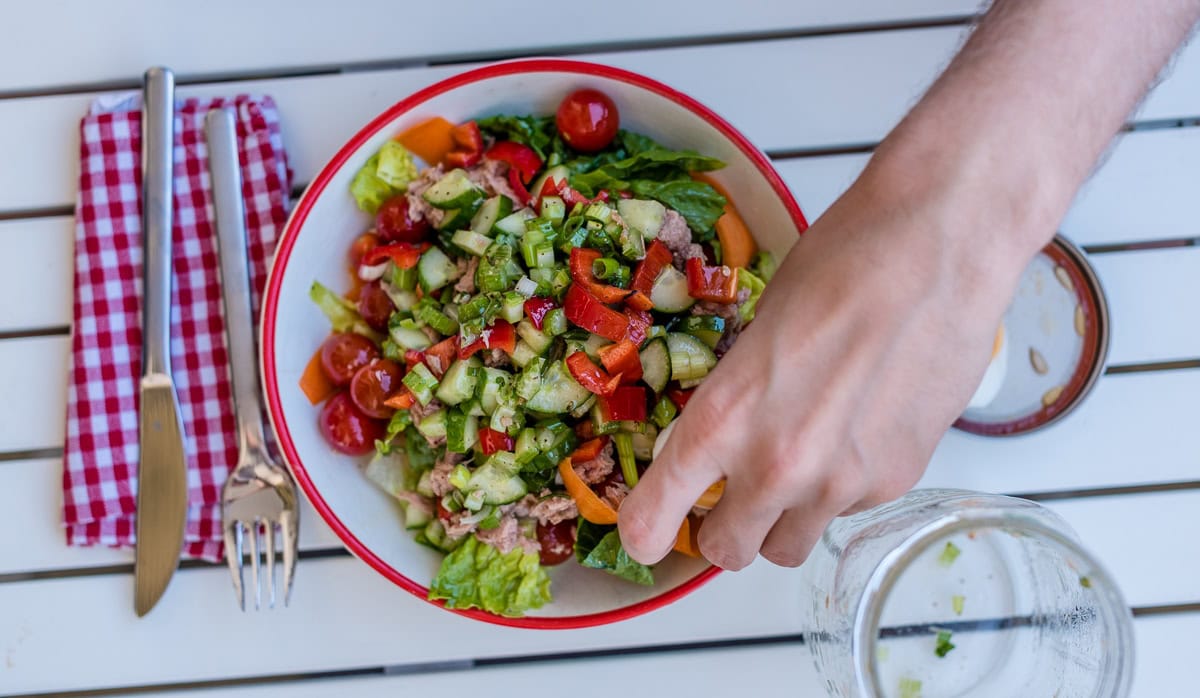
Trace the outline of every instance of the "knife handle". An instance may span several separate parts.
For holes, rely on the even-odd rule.
[[[145,71],[143,90],[142,143],[143,303],[143,375],[170,374],[170,354],[169,350],[172,277],[173,165],[174,137],[174,76],[168,68],[156,67]]]
[[[235,410],[238,426],[241,461],[246,461],[245,456],[264,449],[261,407],[252,311],[248,261],[249,257],[240,169],[234,116],[227,108],[211,110],[206,116],[206,135],[217,235],[224,306],[226,336],[230,360]]]

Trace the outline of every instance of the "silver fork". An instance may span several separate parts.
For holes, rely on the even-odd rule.
[[[216,221],[227,338],[239,444],[238,463],[224,484],[222,496],[222,519],[226,556],[240,607],[245,611],[245,589],[243,573],[244,543],[248,543],[255,608],[261,607],[260,552],[265,552],[265,575],[270,607],[275,605],[276,532],[281,538],[285,606],[290,599],[298,545],[298,512],[295,486],[287,470],[271,461],[265,447],[252,317],[244,207],[234,119],[227,109],[216,109],[206,115],[206,136]]]

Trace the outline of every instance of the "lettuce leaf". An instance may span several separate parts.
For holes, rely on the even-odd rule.
[[[322,311],[330,321],[332,328],[335,332],[352,332],[365,336],[377,343],[383,340],[383,336],[368,326],[359,314],[355,305],[315,280],[310,288],[310,298]]]
[[[382,203],[396,194],[397,190],[376,175],[379,165],[379,153],[371,156],[355,175],[350,184],[350,191],[360,209],[373,215],[377,212]]]
[[[554,117],[496,115],[476,120],[477,124],[483,132],[500,140],[508,140],[530,146],[544,161],[553,150],[552,146],[557,134]]]
[[[397,141],[387,141],[381,148],[378,154],[378,161],[375,173],[376,177],[398,192],[406,191],[409,183],[418,178],[418,169],[411,153],[401,144]]]
[[[581,519],[577,528],[575,553],[577,561],[583,566],[602,570],[628,581],[648,586],[655,584],[651,568],[630,558],[621,544],[618,532],[614,526],[599,526]]]
[[[468,536],[463,544],[444,558],[439,572],[430,586],[429,596],[430,600],[445,600],[448,608],[468,608],[475,607],[503,616],[517,617],[532,609],[539,608],[551,600],[549,576],[541,566],[536,553],[526,552],[519,548],[502,555],[494,546],[479,542],[474,536]]]
[[[757,303],[766,285],[764,281],[746,268],[742,268],[737,271],[739,289],[748,289],[750,294],[747,300],[738,309],[739,316],[743,324],[751,322],[754,318]]]

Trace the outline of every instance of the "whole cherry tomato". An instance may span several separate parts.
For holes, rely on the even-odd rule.
[[[407,195],[401,194],[385,201],[378,210],[376,218],[376,232],[386,242],[420,242],[428,238],[432,229],[428,221],[423,218],[417,219],[412,216]]]
[[[608,145],[617,134],[619,126],[619,115],[615,103],[605,94],[593,89],[580,89],[570,94],[561,102],[556,114],[556,126],[567,144],[578,151],[587,152],[599,151]]]
[[[360,335],[351,333],[334,333],[325,340],[321,348],[321,363],[327,377],[337,386],[347,386],[358,370],[380,356],[380,352],[370,340]]]
[[[384,404],[385,400],[399,389],[403,375],[403,368],[389,359],[376,359],[356,372],[350,384],[350,396],[355,405],[368,417],[379,419],[389,419],[396,410]]]
[[[377,280],[365,284],[360,288],[357,306],[358,311],[366,323],[374,329],[383,332],[387,330],[389,318],[394,308],[390,298],[383,289],[381,283]]]
[[[363,455],[374,449],[374,441],[386,437],[386,428],[383,422],[369,418],[356,406],[346,391],[342,391],[330,398],[322,409],[319,420],[320,430],[331,446],[336,450],[349,455]]]

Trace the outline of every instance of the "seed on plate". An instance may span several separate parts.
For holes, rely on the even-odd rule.
[[[1085,318],[1082,307],[1076,304],[1074,318],[1074,325],[1076,333],[1081,337],[1085,335],[1086,327]]]
[[[1055,386],[1044,393],[1042,397],[1042,404],[1046,407],[1053,405],[1061,396],[1065,386]]]
[[[1029,350],[1029,359],[1032,367],[1035,372],[1040,375],[1044,375],[1048,373],[1049,369],[1048,365],[1045,359],[1036,348],[1030,347]]]
[[[1062,286],[1068,291],[1074,293],[1074,285],[1068,273],[1064,267],[1060,266],[1056,266],[1054,270],[1054,274]]]

